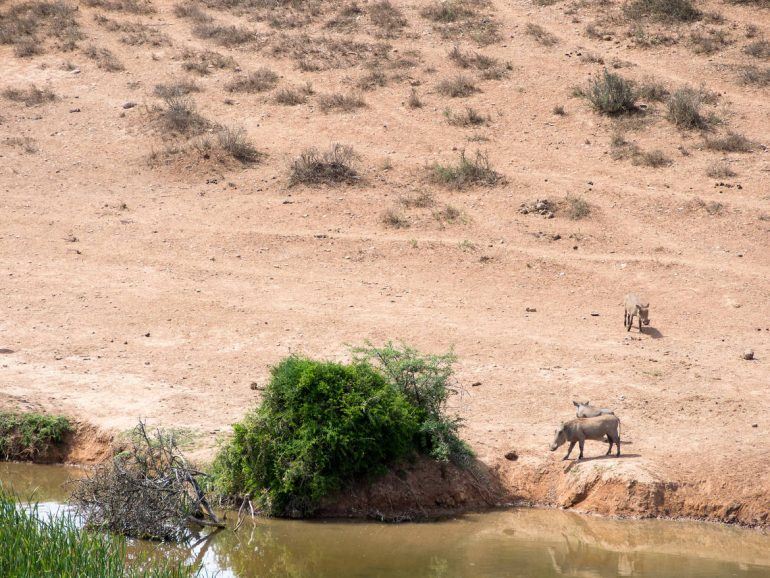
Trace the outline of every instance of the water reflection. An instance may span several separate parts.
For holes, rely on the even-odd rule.
[[[698,523],[655,521],[621,521],[587,517],[560,511],[521,509],[465,516],[436,523],[394,525],[340,521],[247,520],[236,533],[228,529],[212,535],[207,531],[193,534],[189,549],[163,544],[132,543],[131,555],[141,552],[202,563],[206,570],[223,578],[264,576],[319,577],[426,577],[445,578],[466,576],[542,578],[555,576],[596,577],[622,576],[641,577],[770,577],[770,536],[753,531]],[[39,470],[25,472],[2,465],[0,480],[20,482],[27,487],[38,485],[40,499],[53,497],[42,490],[61,491],[62,474]],[[56,494],[55,500],[65,497],[66,492]],[[43,478],[52,481],[48,487]]]

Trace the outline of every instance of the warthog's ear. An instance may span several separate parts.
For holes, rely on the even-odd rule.
[[[572,400],[574,401],[572,402],[574,406],[579,407],[580,405],[580,403],[576,401]]]
[[[590,401],[587,400],[583,405],[587,406],[590,405]]]

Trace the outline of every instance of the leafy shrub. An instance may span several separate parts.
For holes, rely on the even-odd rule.
[[[352,147],[335,143],[329,151],[322,153],[313,148],[305,150],[293,161],[291,169],[290,186],[301,183],[308,184],[322,184],[353,183],[359,179],[358,173],[353,166],[353,162],[358,158]]]
[[[421,414],[418,435],[418,449],[439,461],[452,461],[462,464],[472,456],[472,452],[465,442],[460,439],[458,433],[462,421],[459,417],[447,415],[446,404],[450,396],[461,392],[453,380],[453,367],[457,357],[451,352],[441,355],[427,355],[407,346],[398,347],[389,342],[383,347],[379,348],[369,345],[354,350],[358,362],[372,363],[398,391],[402,393],[413,406],[419,409]]]
[[[474,185],[480,185],[493,186],[503,181],[502,175],[492,169],[487,155],[477,150],[474,158],[468,158],[463,149],[457,164],[451,165],[434,164],[432,168],[433,178],[438,182],[457,189],[461,189]]]
[[[54,416],[35,413],[22,413],[0,412],[0,458],[7,460],[33,460],[42,455],[51,447],[62,442],[65,435],[73,429],[67,418],[60,416]]]
[[[630,83],[620,76],[609,72],[605,69],[601,77],[589,81],[588,89],[585,95],[596,110],[602,113],[612,115],[631,111],[635,109],[636,96]]]
[[[220,450],[212,470],[219,490],[229,495],[250,495],[269,515],[296,517],[311,515],[317,508],[322,498],[350,481],[384,473],[389,464],[408,455],[413,449],[415,436],[419,430],[419,411],[375,369],[364,363],[345,365],[291,356],[271,369],[271,379],[265,391],[261,405],[233,427],[235,436]]]

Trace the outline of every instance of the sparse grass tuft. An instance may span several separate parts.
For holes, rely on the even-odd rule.
[[[0,45],[13,45],[16,56],[23,57],[33,56],[45,52],[45,38],[53,38],[58,49],[67,51],[73,50],[82,38],[77,19],[77,7],[60,0],[30,0],[11,4],[4,12],[0,12]]]
[[[197,134],[209,127],[210,123],[203,117],[198,112],[194,101],[188,97],[182,96],[172,96],[164,99],[166,108],[162,110],[162,118],[167,128],[173,131],[184,134]]]
[[[487,80],[498,80],[504,77],[510,70],[510,65],[502,66],[497,59],[477,52],[471,53],[463,53],[458,46],[454,46],[447,56],[459,67],[465,69],[474,69],[478,71],[481,78]]]
[[[546,30],[540,25],[532,23],[528,23],[526,27],[526,33],[535,39],[539,43],[545,46],[551,47],[557,44],[559,40],[556,36]]]
[[[412,87],[409,97],[407,101],[408,106],[413,109],[422,108],[423,104],[416,89]]]
[[[701,111],[701,107],[704,100],[704,96],[703,91],[698,90],[688,87],[676,90],[670,97],[667,103],[667,117],[676,127],[684,129],[706,129],[715,122],[715,118],[704,116]]]
[[[91,45],[84,50],[84,55],[96,62],[98,68],[102,69],[109,72],[114,72],[123,71],[125,68],[121,61],[107,48],[99,48],[93,45]]]
[[[360,89],[369,91],[374,89],[377,87],[383,87],[387,85],[387,76],[381,69],[373,68],[365,75],[358,80],[357,85]]]
[[[305,150],[301,155],[294,160],[291,167],[290,186],[301,184],[313,185],[318,184],[351,184],[361,179],[353,164],[359,157],[349,145],[334,144],[329,151],[322,153],[313,148]]]
[[[473,158],[468,158],[463,149],[457,163],[444,165],[437,163],[430,167],[434,181],[454,189],[462,189],[472,186],[493,186],[502,182],[503,178],[501,174],[492,169],[488,156],[478,150]]]
[[[238,92],[255,93],[267,91],[275,87],[279,79],[278,74],[266,67],[262,67],[244,76],[239,77],[226,85],[226,90],[233,92]]]
[[[589,81],[588,89],[585,95],[596,110],[601,113],[612,115],[629,112],[635,109],[636,96],[630,83],[619,75],[609,72],[605,69],[600,77]]]
[[[724,161],[717,161],[708,167],[706,174],[712,178],[728,178],[736,176],[735,171],[731,167],[728,162]]]
[[[488,124],[491,120],[488,114],[486,117],[471,107],[467,107],[463,113],[454,114],[449,108],[444,111],[444,115],[450,125],[466,127],[469,126],[479,126]]]
[[[646,166],[654,168],[659,168],[671,165],[672,163],[671,159],[665,155],[662,151],[656,149],[656,150],[641,152],[638,154],[633,156],[632,160],[632,164]]]
[[[257,34],[253,31],[240,26],[230,25],[221,25],[209,22],[200,22],[193,27],[192,31],[194,36],[203,39],[210,40],[219,46],[228,47],[232,47],[242,45],[253,41],[257,39]]]
[[[81,0],[86,6],[94,8],[100,8],[111,11],[123,12],[135,14],[151,14],[156,11],[150,0]]]
[[[566,111],[563,105],[555,105],[552,110],[552,113],[558,116],[564,116],[566,115]]]
[[[750,43],[743,48],[744,53],[755,58],[762,59],[770,59],[770,41],[760,39]]]
[[[387,209],[382,215],[381,219],[384,225],[388,227],[398,229],[407,228],[410,226],[410,222],[408,218],[394,208]]]
[[[33,84],[26,89],[9,88],[4,90],[2,94],[4,98],[11,101],[24,103],[28,107],[38,106],[56,100],[57,96],[53,91],[47,88],[42,89]]]
[[[240,128],[234,129],[229,127],[225,127],[217,132],[218,143],[223,151],[233,158],[245,164],[257,163],[264,154],[259,152],[252,142],[248,140],[245,129]]]
[[[435,200],[432,194],[426,191],[422,191],[416,194],[408,196],[402,196],[399,200],[402,205],[407,208],[427,208],[432,206],[435,204]]]
[[[734,132],[729,132],[722,137],[706,138],[706,149],[722,152],[736,152],[745,153],[752,152],[756,146],[754,142],[742,135]]]
[[[285,87],[277,91],[275,95],[275,101],[276,103],[288,106],[294,106],[304,104],[307,100],[307,96],[314,94],[314,91],[309,82],[305,85],[297,88]]]
[[[713,29],[705,32],[695,31],[690,36],[690,42],[695,53],[710,55],[715,53],[732,43],[729,35],[720,29]]]
[[[589,203],[580,197],[572,196],[565,197],[566,208],[565,212],[570,219],[575,220],[580,220],[588,217],[591,212],[591,207]]]
[[[421,10],[421,15],[425,18],[432,21],[437,31],[446,39],[470,38],[480,45],[487,45],[500,40],[499,25],[490,15],[482,13],[481,9],[489,6],[489,2],[482,0],[435,0]]]
[[[749,66],[741,69],[739,73],[739,80],[742,84],[763,87],[770,85],[770,67],[763,68],[754,66]]]
[[[208,75],[213,69],[236,68],[236,63],[232,57],[221,54],[217,52],[207,50],[198,52],[190,50],[186,50],[182,55],[183,61],[182,65],[185,70],[196,73],[200,75]]]
[[[436,87],[438,92],[446,96],[454,98],[463,97],[467,97],[479,91],[479,90],[471,79],[462,75],[458,75],[453,78],[441,81]]]
[[[25,153],[30,154],[34,154],[38,152],[39,148],[37,142],[33,139],[29,137],[8,137],[3,141],[5,145],[9,146],[13,146],[21,148]]]
[[[648,78],[637,87],[636,92],[637,97],[647,101],[655,101],[662,102],[666,100],[670,93],[668,89],[661,83],[653,79]]]
[[[343,94],[341,93],[335,93],[331,94],[325,94],[319,95],[317,101],[320,107],[323,112],[337,111],[342,112],[352,112],[360,108],[366,107],[366,103],[361,95],[356,93]]]
[[[628,18],[636,20],[646,18],[651,18],[662,22],[681,23],[698,21],[702,16],[702,12],[695,7],[691,0],[632,0],[624,5],[624,13]]]
[[[451,205],[445,205],[442,209],[435,211],[433,214],[434,219],[435,219],[441,223],[453,223],[459,220],[461,216],[461,211],[455,207]]]
[[[213,20],[211,16],[195,4],[189,3],[179,3],[174,6],[173,12],[176,17],[192,20],[197,23],[207,23]]]
[[[369,5],[368,14],[372,24],[378,28],[380,36],[387,38],[395,38],[408,23],[402,11],[388,0],[381,0]]]

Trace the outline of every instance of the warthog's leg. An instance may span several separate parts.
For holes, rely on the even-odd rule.
[[[563,460],[567,460],[569,458],[570,454],[574,447],[576,443],[576,441],[572,441],[569,446],[568,451],[566,455],[563,459]]]
[[[605,455],[610,455],[613,445],[613,440],[608,434],[607,439],[609,442],[609,447]]]
[[[620,439],[619,434],[617,434],[617,438],[615,441],[617,453],[616,454],[619,458],[620,454]]]
[[[638,324],[639,328],[639,332],[642,333],[642,322],[641,315],[639,315]]]
[[[633,324],[633,314],[629,313],[627,313],[628,319],[627,326],[626,324],[627,331],[631,331],[630,330]]]
[[[579,443],[579,447],[580,451],[578,459],[579,460],[583,459],[584,441],[583,439],[580,439],[578,443]]]

